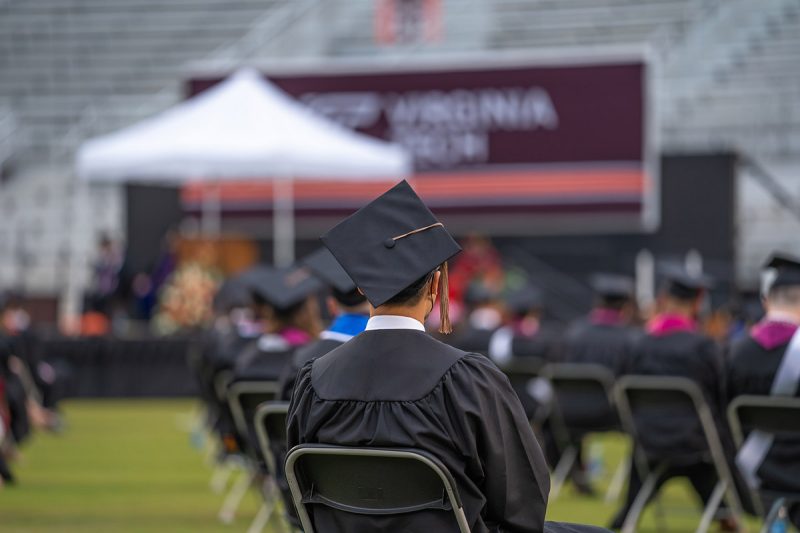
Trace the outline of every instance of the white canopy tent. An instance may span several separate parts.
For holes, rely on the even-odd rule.
[[[220,182],[235,179],[273,180],[275,263],[288,264],[294,259],[294,215],[291,180],[385,180],[408,176],[411,167],[409,155],[400,147],[349,130],[316,115],[268,82],[256,71],[244,68],[220,84],[158,115],[114,133],[86,141],[77,153],[77,176],[89,181],[120,182],[180,183],[197,180]]]

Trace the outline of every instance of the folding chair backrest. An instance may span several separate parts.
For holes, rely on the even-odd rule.
[[[508,362],[500,367],[503,372],[507,375],[512,382],[516,380],[529,380],[538,377],[542,368],[545,364],[544,360],[538,357],[521,357],[513,356]]]
[[[766,396],[744,395],[734,399],[728,407],[728,417],[730,425],[737,447],[741,446],[745,436],[751,431],[758,430],[782,437],[791,437],[800,438],[800,398],[781,396]]]
[[[614,375],[604,366],[588,364],[548,364],[541,369],[541,376],[549,380],[553,389],[558,415],[569,430],[580,431],[605,431],[617,428],[619,426],[613,402],[612,390],[614,383]]]
[[[259,404],[254,416],[254,424],[261,452],[267,465],[270,474],[275,475],[277,462],[283,458],[276,457],[275,451],[280,447],[285,451],[287,436],[286,426],[289,403],[273,401]]]
[[[647,455],[656,459],[668,458],[675,462],[680,460],[695,461],[700,457],[717,452],[721,445],[712,413],[697,384],[688,378],[667,376],[624,376],[618,380],[614,390],[618,411],[626,431],[632,433]],[[642,431],[642,424],[646,424],[646,431]],[[700,447],[691,450],[692,445]]]
[[[301,445],[292,449],[287,456],[286,473],[293,498],[305,532],[314,532],[307,505],[322,505],[339,511],[365,515],[395,515],[424,510],[454,513],[454,519],[462,533],[468,533],[469,530],[454,480],[442,463],[426,452],[410,449],[357,448],[319,445]]]
[[[256,410],[260,404],[274,400],[278,393],[280,387],[276,381],[235,381],[228,387],[228,401],[238,434],[248,447],[245,451],[252,457],[259,459],[261,458],[255,429],[254,420]]]

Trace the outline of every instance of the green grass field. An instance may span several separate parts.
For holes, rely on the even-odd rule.
[[[16,486],[0,489],[0,532],[53,532],[66,533],[163,531],[168,532],[220,532],[245,531],[258,507],[258,497],[254,492],[246,497],[234,524],[224,526],[215,519],[224,496],[210,492],[208,483],[211,471],[198,447],[194,447],[187,427],[194,404],[189,401],[69,401],[64,406],[68,427],[62,435],[37,434],[22,450],[22,457],[14,467],[19,481]],[[547,519],[606,525],[615,511],[616,504],[607,506],[601,499],[578,496],[568,485],[549,507]],[[677,480],[670,483],[662,500],[668,532],[693,531],[699,516],[699,508],[684,482]],[[627,446],[622,437],[605,437],[596,441],[603,449],[604,475],[598,482],[603,488]],[[640,532],[655,531],[653,513],[646,512]]]

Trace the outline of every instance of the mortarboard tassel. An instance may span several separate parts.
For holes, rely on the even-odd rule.
[[[445,261],[440,268],[441,273],[439,286],[440,304],[440,325],[439,332],[443,334],[449,334],[452,332],[452,328],[449,316],[449,290],[448,267],[448,263]]]

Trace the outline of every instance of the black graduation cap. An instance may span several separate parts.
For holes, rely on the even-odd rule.
[[[473,282],[468,285],[464,295],[464,303],[473,306],[484,304],[491,301],[495,298],[495,293],[491,290],[482,282]]]
[[[518,289],[511,291],[506,298],[506,305],[510,311],[518,315],[523,315],[534,309],[539,309],[543,307],[544,301],[543,294],[538,288],[531,285],[526,285]]]
[[[316,276],[338,291],[346,293],[356,289],[356,285],[329,250],[323,247],[314,252],[302,260],[301,263],[309,268],[312,272]]]
[[[347,273],[332,254],[327,248],[322,247],[305,258],[302,263],[310,269],[314,275],[332,287],[334,298],[342,304],[346,306],[354,306],[363,303],[366,299],[357,289],[355,284]]]
[[[666,289],[668,293],[677,298],[686,299],[696,298],[702,292],[713,287],[713,278],[702,273],[698,274],[691,273],[683,266],[676,263],[666,263],[661,268],[661,273],[666,280]]]
[[[800,285],[800,259],[796,256],[782,252],[774,252],[766,264],[764,268],[771,268],[775,270],[775,277],[770,286],[770,288],[774,287],[785,286]]]
[[[252,295],[247,283],[241,276],[236,276],[227,279],[221,284],[214,296],[212,306],[216,312],[226,312],[234,308],[249,307],[252,303]]]
[[[253,269],[244,275],[252,292],[277,310],[284,311],[301,302],[310,295],[320,290],[323,285],[311,272],[307,267],[295,265],[290,267],[278,268],[261,266]]]
[[[632,278],[618,274],[596,273],[590,279],[590,284],[594,292],[602,298],[615,299],[629,299],[633,297],[635,290],[635,285]]]
[[[407,181],[403,180],[391,189],[356,212],[323,235],[320,239],[331,252],[374,307],[380,306],[446,261],[460,251],[460,247],[417,195]],[[442,280],[440,290],[442,309],[442,328],[447,330],[447,272],[445,267],[442,272]]]

